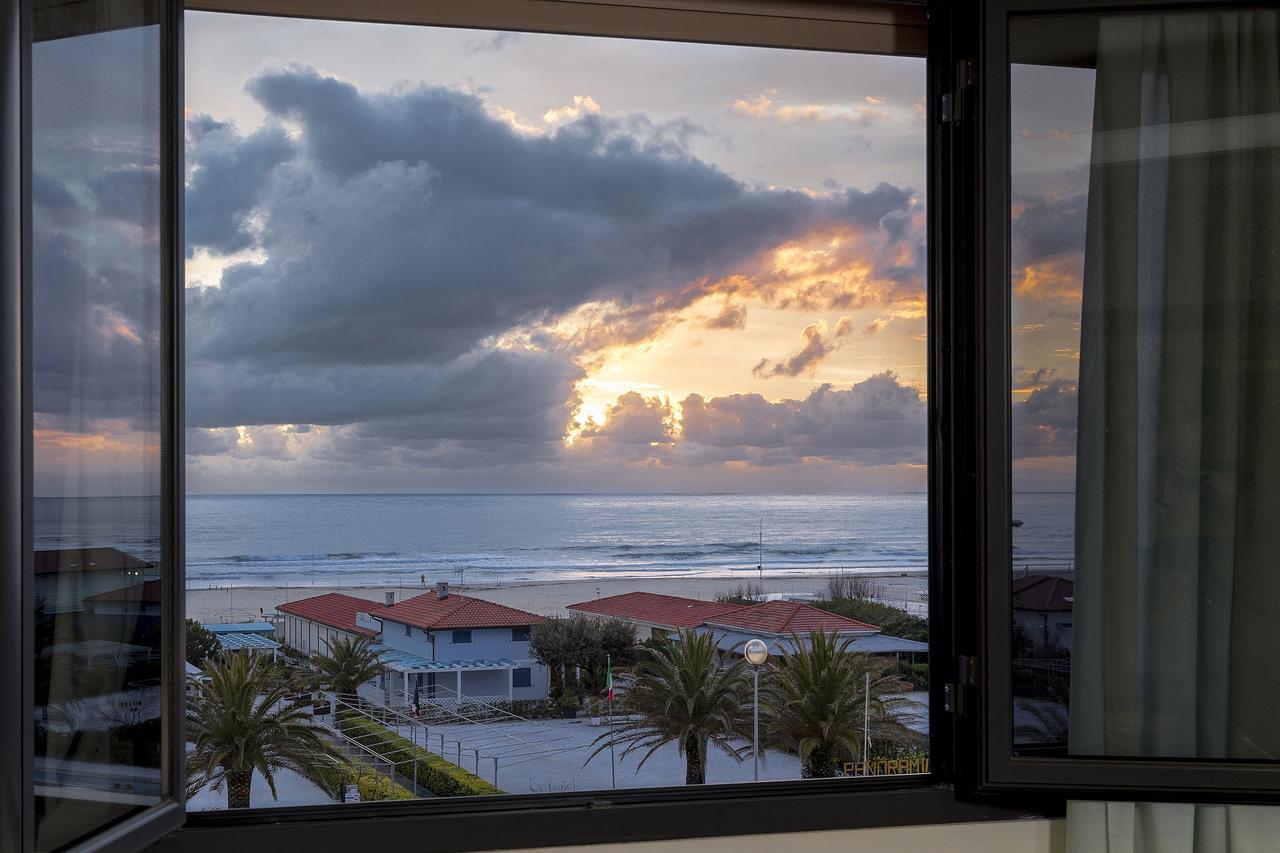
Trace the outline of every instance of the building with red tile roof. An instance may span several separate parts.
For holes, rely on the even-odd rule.
[[[739,607],[733,610],[704,620],[707,625],[760,634],[767,634],[784,636],[820,632],[845,636],[872,635],[880,632],[880,627],[816,608],[807,604],[792,601],[778,600]]]
[[[1031,654],[1044,654],[1055,647],[1069,651],[1072,646],[1074,585],[1072,580],[1060,576],[1041,574],[1030,574],[1014,578],[1012,585],[1012,599],[1013,621],[1020,634],[1035,650]]]
[[[568,605],[568,610],[599,616],[623,619],[656,636],[663,636],[672,631],[682,628],[694,628],[713,618],[743,608],[740,604],[722,603],[649,592],[636,591]]]
[[[321,653],[340,639],[375,638],[379,635],[379,624],[370,614],[383,607],[374,601],[340,593],[329,593],[296,601],[279,604],[276,609],[281,616],[278,627],[280,637],[284,644],[307,654]]]
[[[388,621],[432,631],[437,630],[503,628],[526,627],[545,621],[544,617],[522,610],[482,599],[449,592],[445,590],[422,594],[379,609],[373,614],[384,623]]]

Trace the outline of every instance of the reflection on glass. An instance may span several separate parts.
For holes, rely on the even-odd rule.
[[[1280,597],[1274,558],[1280,543],[1280,506],[1276,502],[1280,317],[1280,35],[1274,9],[1156,15],[1017,19],[1011,29],[1011,143],[1014,739],[1020,748],[1086,755],[1221,758],[1273,761],[1280,755],[1280,731],[1272,708],[1280,674],[1269,653],[1272,612]]]
[[[34,443],[35,783],[37,847],[58,848],[161,798],[160,587],[162,583],[159,450],[160,445],[159,33],[155,24],[96,32],[97,21],[146,23],[141,4],[99,3],[55,19],[38,13],[32,58]]]

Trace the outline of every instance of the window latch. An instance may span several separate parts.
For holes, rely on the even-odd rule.
[[[969,116],[972,101],[973,73],[973,62],[967,59],[957,61],[953,90],[940,95],[939,110],[939,122],[943,124],[953,124]]]
[[[944,683],[944,711],[960,716],[966,713],[969,703],[970,689],[976,686],[976,674],[973,656],[961,655],[956,658],[956,682]]]

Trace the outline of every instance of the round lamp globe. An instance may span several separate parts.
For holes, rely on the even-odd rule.
[[[747,642],[744,649],[744,655],[748,663],[754,666],[760,666],[764,664],[768,658],[769,652],[767,645],[763,640],[757,638]]]

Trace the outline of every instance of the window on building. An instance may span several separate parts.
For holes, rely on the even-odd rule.
[[[412,626],[405,623],[404,628],[404,634],[407,638],[412,636]]]
[[[472,630],[454,630],[452,633],[451,643],[455,645],[462,644],[468,644],[472,643]]]
[[[513,687],[518,688],[527,688],[532,686],[532,669],[527,667],[513,669]]]
[[[527,627],[521,627],[517,628],[513,628],[511,638],[513,642],[524,642],[530,640],[530,629]]]

